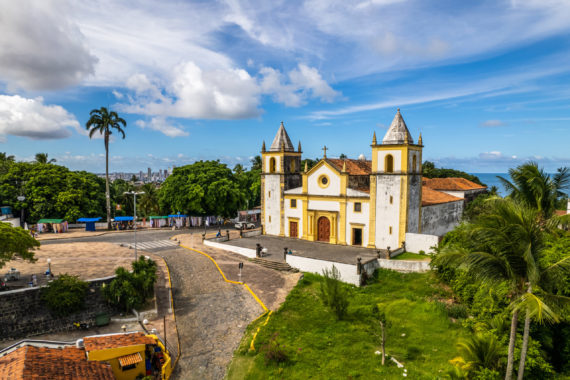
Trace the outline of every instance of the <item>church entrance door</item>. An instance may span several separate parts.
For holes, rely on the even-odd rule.
[[[317,239],[318,241],[329,242],[330,238],[330,222],[328,218],[326,217],[320,217],[317,222],[318,228],[317,227],[318,234]]]
[[[290,229],[289,233],[290,237],[295,238],[299,237],[298,236],[298,223],[293,221],[290,221]]]

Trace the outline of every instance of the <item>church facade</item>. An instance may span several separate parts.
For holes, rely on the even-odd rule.
[[[402,247],[407,239],[423,234],[428,235],[442,234],[456,226],[463,211],[463,199],[429,188],[422,183],[422,154],[423,144],[421,134],[415,144],[399,109],[386,134],[379,144],[374,133],[371,146],[373,160],[367,160],[363,157],[352,159],[328,158],[324,147],[324,157],[311,169],[301,167],[301,142],[295,150],[282,122],[268,151],[264,142],[262,148],[261,201],[263,233],[268,235],[283,236],[327,243],[393,250]]]

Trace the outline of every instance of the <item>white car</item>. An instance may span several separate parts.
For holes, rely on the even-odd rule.
[[[235,224],[235,228],[239,230],[244,229],[252,229],[256,228],[255,224],[253,223],[239,222]]]

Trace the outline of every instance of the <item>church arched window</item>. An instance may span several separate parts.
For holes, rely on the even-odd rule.
[[[296,167],[295,160],[292,160],[290,164],[290,172],[294,173],[296,169]]]
[[[271,157],[269,163],[269,169],[270,173],[274,173],[276,169],[276,161],[274,157]]]
[[[394,170],[393,166],[394,166],[393,160],[393,156],[389,154],[385,156],[385,172],[388,173],[392,173]]]
[[[414,153],[412,163],[412,172],[416,172],[418,171],[417,166],[417,157]]]

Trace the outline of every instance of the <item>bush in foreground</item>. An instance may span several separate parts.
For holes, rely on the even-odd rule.
[[[41,296],[42,300],[46,303],[50,311],[57,316],[66,316],[83,309],[86,294],[88,287],[88,283],[79,279],[79,277],[66,274],[62,274],[56,279],[48,283],[47,287],[42,289]]]

